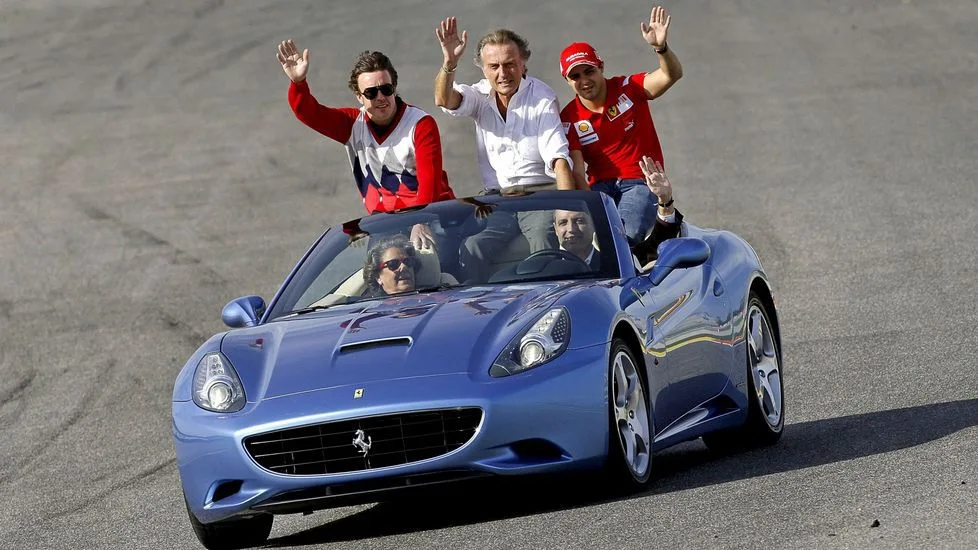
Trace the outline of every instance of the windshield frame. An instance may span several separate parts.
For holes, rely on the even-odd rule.
[[[619,279],[627,268],[619,252],[622,246],[628,249],[620,219],[609,218],[608,214],[617,210],[611,198],[602,192],[583,191],[548,191],[525,193],[519,196],[491,194],[459,199],[442,201],[389,213],[376,213],[330,226],[306,252],[284,281],[266,309],[260,323],[283,317],[300,308],[295,307],[323,270],[354,242],[373,234],[382,234],[387,230],[439,219],[444,223],[465,223],[474,209],[470,201],[493,205],[499,211],[515,211],[544,207],[549,210],[560,208],[561,204],[568,205],[584,203],[590,212],[601,255],[600,271],[555,279],[545,277],[539,279],[527,278],[526,283],[535,284],[552,280],[573,279],[593,279],[598,280]],[[480,286],[503,284],[499,283],[479,282]],[[371,299],[366,298],[352,303],[364,303]],[[360,230],[364,232],[359,239],[355,237]]]

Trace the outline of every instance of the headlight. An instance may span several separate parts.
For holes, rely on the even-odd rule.
[[[570,320],[566,308],[558,307],[550,310],[543,315],[524,332],[517,335],[495,360],[490,370],[490,375],[494,377],[509,376],[541,365],[560,355],[566,348],[570,339]]]
[[[219,353],[209,353],[202,358],[198,364],[195,373],[193,383],[193,398],[195,403],[202,408],[215,412],[235,412],[243,408],[246,399],[243,388],[235,371],[228,360]]]

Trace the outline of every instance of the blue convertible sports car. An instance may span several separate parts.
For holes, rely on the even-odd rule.
[[[627,487],[649,482],[655,451],[698,437],[714,449],[771,444],[782,436],[784,408],[779,324],[770,284],[753,247],[733,233],[683,224],[678,237],[663,241],[654,262],[640,266],[629,248],[615,204],[604,194],[586,191],[545,191],[514,196],[484,195],[474,200],[450,200],[395,213],[376,214],[327,229],[301,259],[269,303],[254,295],[228,302],[222,317],[231,330],[212,336],[190,358],[175,381],[172,399],[172,426],[179,471],[191,523],[200,541],[208,548],[260,545],[268,538],[274,514],[303,512],[361,501],[379,501],[402,490],[472,478],[604,469]],[[552,247],[532,251],[520,227],[531,211],[574,224],[572,231],[555,225]],[[407,235],[430,234],[438,247],[414,249]],[[477,242],[494,231],[495,245],[473,255]]]

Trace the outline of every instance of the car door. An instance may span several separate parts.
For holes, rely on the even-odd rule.
[[[661,422],[659,430],[680,430],[690,421],[695,422],[700,416],[694,412],[689,418],[685,415],[720,392],[726,383],[727,377],[718,366],[725,364],[729,348],[722,335],[726,306],[722,283],[710,261],[697,266],[676,269],[648,291],[652,309],[649,319],[649,348],[659,359],[666,385],[659,398],[657,421]],[[673,426],[681,418],[681,424]]]

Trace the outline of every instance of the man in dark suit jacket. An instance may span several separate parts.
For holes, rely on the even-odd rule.
[[[632,247],[632,252],[638,260],[637,264],[640,268],[657,259],[657,250],[659,245],[666,240],[679,236],[683,219],[682,214],[675,208],[672,186],[661,165],[648,157],[644,157],[640,165],[645,175],[646,183],[658,201],[655,221],[650,232],[645,239]],[[584,261],[593,270],[597,271],[600,267],[600,254],[593,246],[594,226],[591,216],[586,212],[567,210],[554,210],[554,227],[561,249],[572,253]]]

